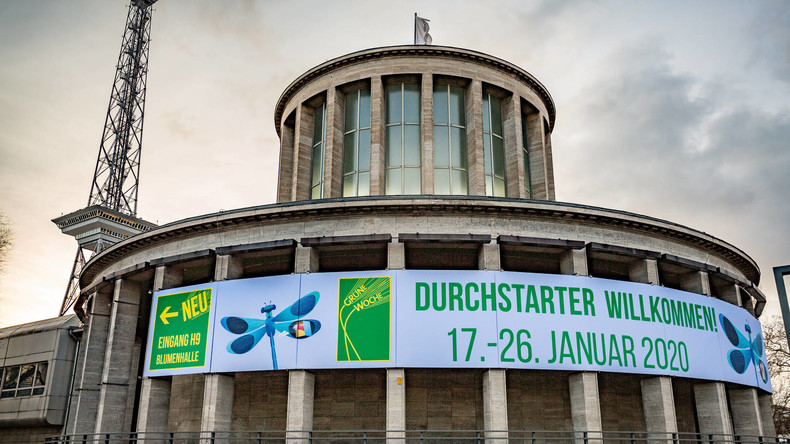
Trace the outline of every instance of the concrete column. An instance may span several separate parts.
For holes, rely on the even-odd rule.
[[[385,164],[385,112],[384,93],[382,79],[380,75],[375,75],[371,77],[371,134],[370,149],[371,153],[370,174],[370,195],[386,195],[385,180],[386,167]]]
[[[430,195],[434,193],[434,167],[433,134],[433,74],[430,72],[424,72],[422,76],[421,87],[421,111],[422,115],[421,126],[422,150],[422,193]]]
[[[600,401],[598,387],[597,374],[592,372],[581,372],[569,375],[569,384],[570,398],[572,422],[574,431],[581,432],[598,432],[602,429],[600,405]],[[594,439],[600,435],[597,433],[593,433],[587,436]],[[581,438],[581,434],[577,434],[575,438]]]
[[[500,246],[494,240],[490,243],[481,245],[479,253],[479,270],[490,270],[501,271],[500,256]]]
[[[753,316],[755,316],[754,307],[754,302],[748,292],[744,291],[740,291],[741,297],[741,302],[740,306]]]
[[[538,112],[527,115],[527,122],[528,134],[527,139],[529,146],[529,156],[532,198],[547,200],[548,196],[546,181],[546,174],[544,152],[544,143],[545,139],[543,131],[544,127],[542,123],[542,119]]]
[[[209,432],[214,431],[227,431],[231,430],[233,400],[234,392],[234,377],[221,374],[205,374],[203,400],[200,430]]]
[[[330,86],[326,93],[327,100],[326,105],[326,124],[324,170],[324,198],[330,198],[342,197],[342,182],[344,122],[344,97],[334,86]]]
[[[483,406],[484,428],[494,432],[486,432],[486,443],[497,443],[506,442],[508,435],[508,422],[506,380],[506,369],[489,369],[483,375]]]
[[[671,377],[660,376],[655,377],[649,377],[641,380],[641,386],[643,409],[646,425],[646,432],[651,433],[662,434],[661,437],[666,437],[666,442],[672,442],[672,434],[678,432],[676,413],[675,409],[672,382]]]
[[[386,427],[388,440],[388,444],[400,444],[404,442],[406,425],[406,406],[405,371],[401,368],[387,369],[386,384],[387,395],[386,402]]]
[[[483,133],[482,110],[482,84],[480,80],[473,80],[466,91],[465,99],[466,103],[466,118],[467,140],[468,156],[467,154],[468,166],[468,194],[472,195],[485,196]]]
[[[506,178],[506,194],[508,197],[525,198],[524,168],[523,161],[523,143],[521,123],[521,111],[520,98],[517,94],[513,94],[509,98],[502,100],[504,131]]]
[[[292,173],[293,180],[291,190],[292,192],[291,201],[310,199],[310,176],[312,151],[313,127],[314,109],[303,104],[296,107],[294,150]]]
[[[165,289],[177,287],[181,285],[183,281],[183,276],[181,271],[175,267],[171,267],[160,265],[155,270],[153,289],[154,292]]]
[[[89,306],[89,317],[85,331],[83,335],[81,349],[81,367],[77,369],[79,374],[74,389],[78,394],[76,401],[73,426],[71,432],[75,434],[91,434],[95,432],[101,388],[103,365],[106,349],[112,303],[112,294],[97,292],[92,296]]]
[[[682,290],[705,295],[711,296],[709,280],[707,272],[701,271],[694,271],[681,276],[680,286]]]
[[[309,441],[307,432],[313,429],[314,388],[315,382],[315,378],[313,374],[302,370],[289,370],[289,377],[288,395],[287,406],[287,440],[288,444],[308,444]]]
[[[292,118],[288,124],[283,124],[281,128],[280,143],[280,159],[278,173],[278,179],[277,202],[283,202],[290,201],[292,196],[291,189],[293,182],[294,150],[294,130]]]
[[[724,383],[720,382],[710,382],[694,384],[694,392],[699,429],[702,435],[721,434],[733,434],[733,429],[730,414],[728,409],[726,391]]]
[[[216,255],[215,272],[214,280],[218,281],[241,278],[243,273],[243,269],[240,258],[226,254],[224,255]]]
[[[589,276],[587,261],[586,248],[581,249],[575,249],[564,251],[560,259],[561,274],[584,276]]]
[[[297,245],[295,253],[295,273],[304,273],[317,272],[319,268],[318,251],[312,247],[306,247],[299,245]]]
[[[653,285],[659,285],[659,278],[657,262],[655,259],[635,259],[629,266],[629,279],[634,282],[645,283]]]
[[[764,435],[768,437],[775,437],[776,435],[775,424],[773,419],[772,402],[772,395],[767,393],[759,392],[758,397],[761,419],[762,419]]]
[[[547,200],[555,201],[554,175],[553,168],[553,157],[552,150],[551,135],[548,128],[544,128],[544,160],[546,178]]]
[[[171,389],[171,380],[167,378],[144,378],[141,384],[141,388],[137,422],[137,432],[167,432],[170,393]]]
[[[387,270],[400,270],[405,269],[405,244],[395,241],[390,243],[389,243],[387,247],[388,261]]]
[[[95,433],[126,432],[131,431],[131,414],[127,410],[129,386],[137,384],[137,368],[134,350],[141,289],[140,283],[126,279],[117,279],[115,282],[109,324],[108,335],[105,348],[101,381],[100,399],[97,411]]]
[[[755,388],[738,387],[729,389],[729,399],[734,433],[742,437],[750,437],[744,439],[747,441],[752,440],[757,436],[764,436],[764,430],[757,391]]]

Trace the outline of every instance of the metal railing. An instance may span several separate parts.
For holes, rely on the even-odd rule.
[[[653,433],[629,431],[553,431],[491,430],[315,430],[311,431],[207,431],[116,433],[65,435],[46,438],[45,443],[54,444],[118,444],[122,443],[169,444],[201,444],[250,443],[263,444],[276,443],[299,444],[313,443],[322,444],[349,443],[366,444],[370,443],[407,444],[453,443],[476,444],[508,443],[531,444],[601,444],[605,443],[628,444],[646,443],[655,444],[717,444],[721,443],[744,444],[783,443],[790,442],[785,438],[739,435],[684,433]]]

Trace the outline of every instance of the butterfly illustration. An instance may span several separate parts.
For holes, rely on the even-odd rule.
[[[764,352],[764,346],[762,334],[758,333],[752,340],[750,325],[745,324],[744,329],[748,335],[748,339],[735,326],[729,319],[722,314],[719,314],[719,319],[724,331],[725,335],[731,344],[737,348],[729,351],[727,355],[729,364],[737,373],[742,374],[747,370],[751,363],[754,363],[755,369],[755,376],[758,380],[762,379],[763,384],[768,382],[768,374],[766,366],[762,359]],[[759,369],[759,378],[757,373]]]
[[[307,315],[317,304],[319,297],[319,292],[312,292],[304,296],[275,316],[271,314],[276,309],[276,305],[270,303],[261,308],[261,313],[265,314],[265,319],[249,318],[230,316],[222,318],[221,326],[231,333],[241,336],[228,343],[226,350],[233,354],[243,354],[249,351],[265,336],[269,336],[274,371],[278,369],[274,338],[277,332],[285,333],[289,336],[296,339],[303,339],[313,336],[321,327],[321,323],[313,319],[299,319],[303,316]]]

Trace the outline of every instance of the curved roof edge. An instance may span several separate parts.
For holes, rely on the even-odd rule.
[[[331,59],[308,70],[298,77],[288,85],[278,99],[275,107],[274,120],[275,126],[278,136],[280,136],[280,123],[286,102],[305,84],[311,80],[331,70],[363,60],[375,59],[389,56],[410,55],[416,55],[453,56],[467,59],[471,61],[485,61],[499,68],[513,73],[530,85],[545,103],[549,114],[549,132],[553,131],[556,117],[556,106],[547,88],[531,74],[522,68],[510,62],[485,53],[468,49],[446,46],[422,45],[398,45],[370,48],[350,53]]]
[[[136,235],[111,246],[92,258],[86,265],[81,276],[81,285],[84,289],[104,267],[129,252],[183,233],[191,233],[204,227],[237,223],[242,223],[246,220],[259,220],[270,219],[275,212],[277,218],[282,218],[284,213],[291,213],[295,216],[309,212],[320,212],[335,213],[340,205],[346,211],[352,206],[374,211],[378,208],[396,209],[400,207],[451,207],[460,209],[490,207],[490,211],[541,213],[548,217],[559,216],[576,217],[587,220],[659,231],[667,235],[686,239],[732,256],[731,260],[739,263],[747,278],[755,284],[759,284],[760,270],[756,262],[746,253],[729,243],[704,232],[676,223],[657,218],[624,211],[573,203],[550,201],[474,196],[443,196],[421,195],[417,196],[378,196],[324,199],[312,201],[300,201],[269,204],[207,214],[188,218],[162,225],[155,229]]]

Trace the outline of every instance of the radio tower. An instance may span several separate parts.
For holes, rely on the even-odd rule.
[[[136,218],[140,160],[141,153],[152,5],[158,0],[131,0],[115,75],[90,192],[87,207],[52,220],[61,231],[74,237],[79,242],[71,273],[60,310],[60,315],[64,315],[74,304],[80,293],[79,278],[86,262],[85,249],[91,257],[110,245],[139,233],[152,229],[156,225]]]

